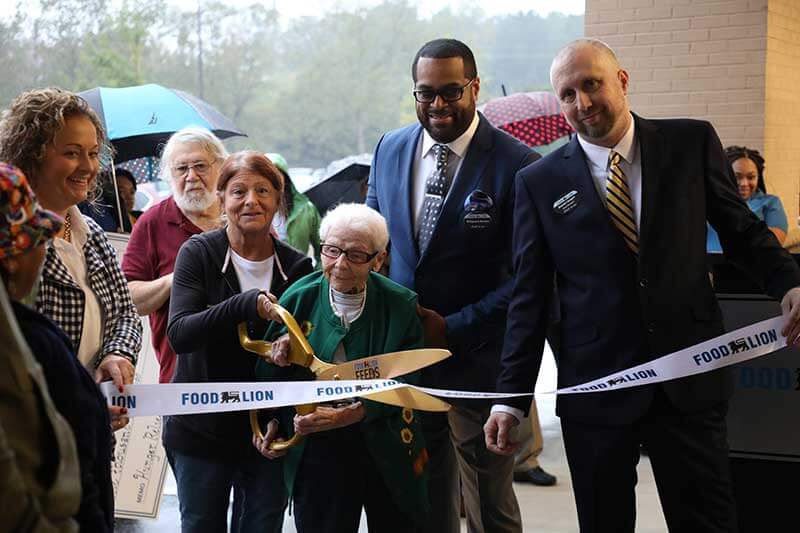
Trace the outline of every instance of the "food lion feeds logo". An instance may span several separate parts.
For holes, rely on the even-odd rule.
[[[355,379],[359,380],[370,379],[380,379],[381,377],[379,365],[378,361],[374,359],[366,359],[361,361],[357,361],[354,365],[354,369]]]
[[[772,344],[778,341],[778,335],[775,329],[768,330],[733,340],[725,344],[721,344],[708,350],[696,354],[691,357],[697,366],[704,365],[731,355],[755,349],[761,346]]]

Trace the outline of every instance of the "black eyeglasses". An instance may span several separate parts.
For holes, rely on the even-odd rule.
[[[439,90],[429,89],[414,89],[412,92],[416,101],[420,103],[432,103],[436,98],[438,94],[446,102],[454,102],[460,100],[463,96],[464,90],[474,82],[475,78],[469,80],[469,82],[462,86],[448,86]]]
[[[345,250],[339,247],[333,245],[322,243],[321,246],[321,254],[332,259],[338,259],[343,253],[349,262],[356,264],[363,264],[367,263],[377,256],[379,252],[375,252],[371,254],[366,252],[355,250]]]

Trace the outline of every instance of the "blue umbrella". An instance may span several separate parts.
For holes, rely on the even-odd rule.
[[[115,161],[120,162],[141,157],[158,155],[160,148],[175,131],[190,125],[205,127],[222,139],[233,136],[246,136],[234,123],[209,104],[188,93],[154,84],[120,88],[99,87],[79,93],[99,115],[116,150]]]

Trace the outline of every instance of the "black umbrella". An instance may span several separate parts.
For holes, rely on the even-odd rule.
[[[341,203],[353,202],[358,203],[363,203],[366,196],[366,186],[371,166],[361,163],[353,163],[333,174],[308,190],[305,193],[323,216],[331,208]]]

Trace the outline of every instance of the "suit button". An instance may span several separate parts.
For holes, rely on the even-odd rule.
[[[649,325],[648,323],[647,331],[650,335],[651,334],[655,333],[655,325],[654,323],[650,323]]]
[[[648,282],[646,278],[642,278],[639,282],[639,286],[642,288],[646,288],[648,284]]]

